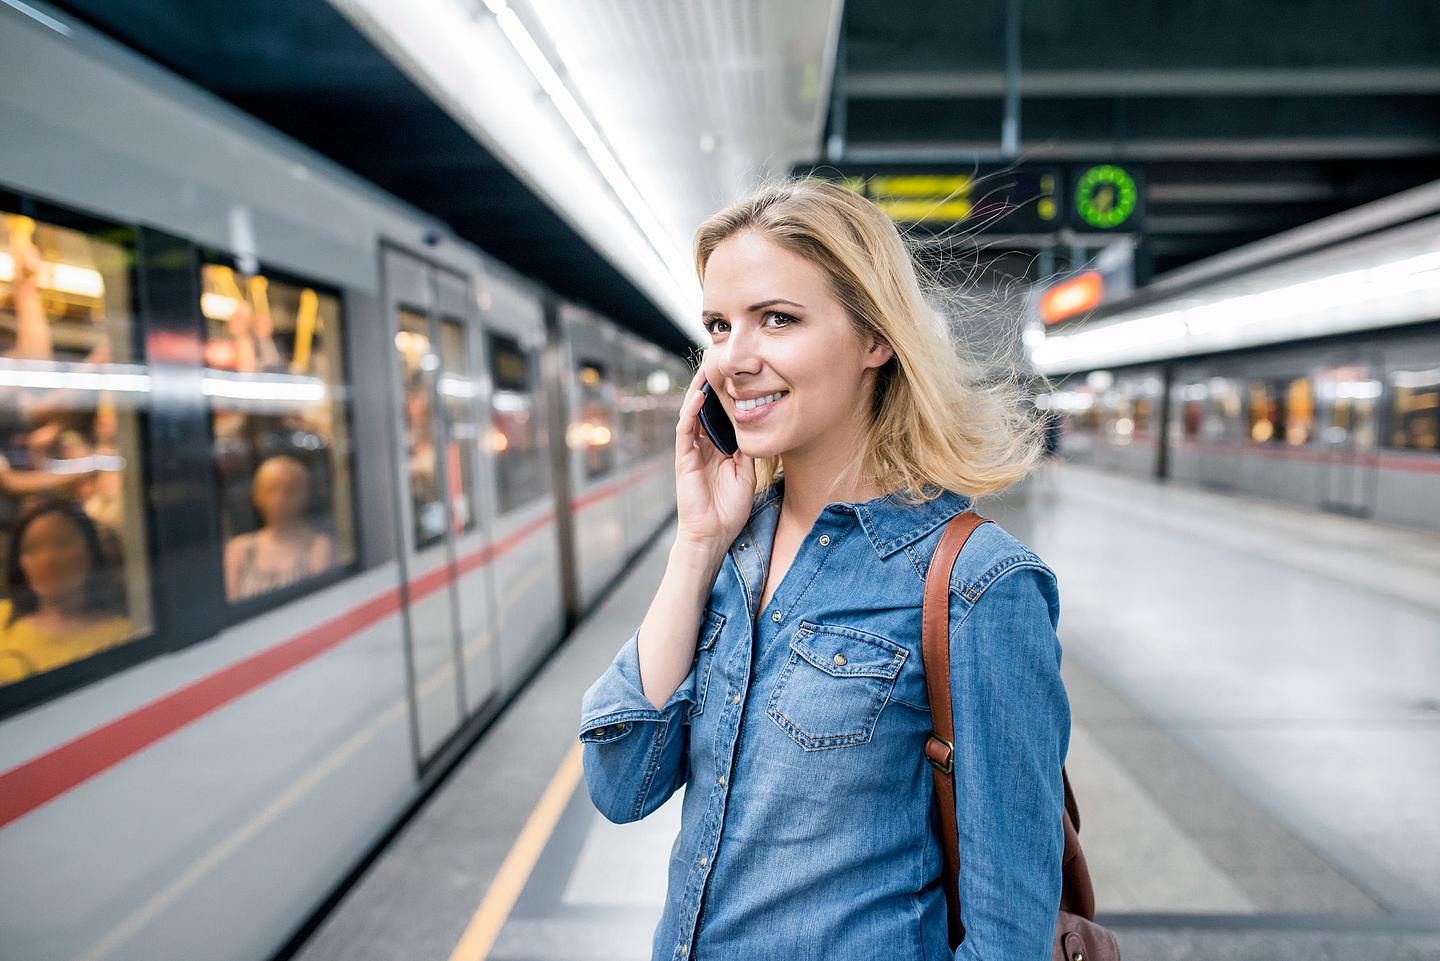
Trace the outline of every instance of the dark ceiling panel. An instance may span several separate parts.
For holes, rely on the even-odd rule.
[[[1359,10],[1347,0],[1208,0],[1201,2],[1113,0],[1021,0],[1021,161],[1116,161],[1144,166],[1147,195],[1142,275],[1157,273],[1440,177],[1440,5],[1431,0],[1380,0]],[[1005,106],[1005,3],[971,4],[926,0],[898,6],[888,0],[846,0],[842,33],[843,53],[828,133],[842,133],[845,147],[835,163],[899,163],[909,158],[958,167],[999,154]]]

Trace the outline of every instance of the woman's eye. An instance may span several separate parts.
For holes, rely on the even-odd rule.
[[[790,315],[775,311],[766,311],[762,316],[762,321],[767,321],[772,318],[776,318],[781,321],[776,327],[784,327],[794,323],[796,319]],[[728,322],[718,318],[711,318],[704,321],[703,326],[706,331],[712,334],[728,329]],[[726,325],[719,328],[718,325]]]

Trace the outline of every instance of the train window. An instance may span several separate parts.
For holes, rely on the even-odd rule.
[[[577,372],[580,390],[579,419],[572,427],[571,450],[581,450],[586,479],[593,479],[609,473],[613,468],[613,416],[614,404],[613,389],[608,368],[596,361],[580,359]]]
[[[504,514],[549,493],[549,473],[545,468],[540,441],[540,413],[537,403],[537,378],[532,357],[514,338],[487,331],[487,350],[493,383],[490,447],[496,465],[499,513]]]
[[[1327,443],[1362,449],[1373,449],[1378,435],[1377,424],[1379,409],[1378,400],[1382,391],[1382,383],[1369,377],[1368,372],[1362,367],[1345,366],[1326,371],[1320,380],[1320,392],[1327,402],[1324,435]]]
[[[1238,382],[1228,377],[1212,376],[1207,381],[1208,404],[1202,429],[1205,440],[1217,442],[1229,440],[1238,436],[1240,428],[1241,400]]]
[[[669,372],[662,367],[653,367],[640,378],[637,385],[637,403],[641,404],[640,419],[642,438],[642,456],[647,458],[663,453],[667,448],[667,424],[670,420],[667,396],[674,386]],[[668,430],[673,440],[673,423]]]
[[[210,401],[226,596],[231,603],[255,598],[302,582],[355,560],[355,544],[340,307],[337,296],[261,274],[248,274],[222,263],[203,265],[201,311],[206,325],[204,390]]]
[[[1204,416],[1207,394],[1207,389],[1204,383],[1193,382],[1175,386],[1172,396],[1172,407],[1179,422],[1172,426],[1172,439],[1196,440],[1200,437]]]
[[[1391,371],[1390,378],[1392,387],[1388,443],[1391,448],[1426,451],[1440,451],[1440,366],[1427,369]]]
[[[1285,381],[1253,379],[1247,384],[1247,435],[1251,441],[1262,443],[1280,443],[1286,440],[1285,405],[1281,402],[1285,388]]]
[[[474,504],[473,455],[478,433],[473,407],[476,387],[467,346],[466,329],[463,321],[446,317],[440,320],[440,359],[441,375],[438,387],[446,421],[446,461],[454,528],[457,533],[474,529],[478,519]]]
[[[1301,446],[1309,443],[1314,431],[1315,409],[1314,394],[1309,377],[1297,377],[1290,380],[1285,388],[1285,442],[1290,445]]]
[[[133,354],[131,275],[133,249],[127,231],[85,232],[0,209],[0,554],[6,569],[0,587],[0,685],[7,685],[75,663],[151,633],[151,616],[137,410],[150,381]]]
[[[433,399],[435,395],[435,373],[441,362],[432,349],[428,315],[402,307],[398,312],[395,345],[401,364],[404,392],[405,459],[411,496],[414,538],[417,549],[434,543],[445,535],[446,511],[441,492],[438,465],[439,445]]]

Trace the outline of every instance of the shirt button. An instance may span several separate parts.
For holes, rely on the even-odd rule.
[[[739,548],[742,551],[748,549],[748,543],[742,542]]]
[[[594,732],[596,736],[605,736],[607,729],[603,727],[597,728]]]
[[[726,782],[726,776],[722,774],[719,778],[719,783],[723,786]]]
[[[828,546],[830,539],[828,534],[822,534],[819,539],[819,543],[823,546]]]
[[[699,863],[702,868],[706,867],[708,864],[708,856],[702,856]]]
[[[741,700],[741,694],[737,691],[732,698],[732,703],[739,704]]]
[[[778,610],[773,612],[772,617],[773,622],[779,622],[781,619],[781,614]]]
[[[681,952],[682,956],[688,954],[688,945],[681,945]]]
[[[835,664],[841,666],[845,665],[847,661],[845,657],[842,653],[836,653],[833,658]]]

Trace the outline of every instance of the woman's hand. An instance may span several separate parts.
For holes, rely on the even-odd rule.
[[[676,428],[676,481],[678,524],[677,544],[683,543],[709,555],[723,555],[745,524],[752,506],[756,479],[754,459],[740,451],[728,457],[717,449],[700,424],[699,413],[704,401],[703,386],[705,379],[702,366],[693,377],[681,408]]]

